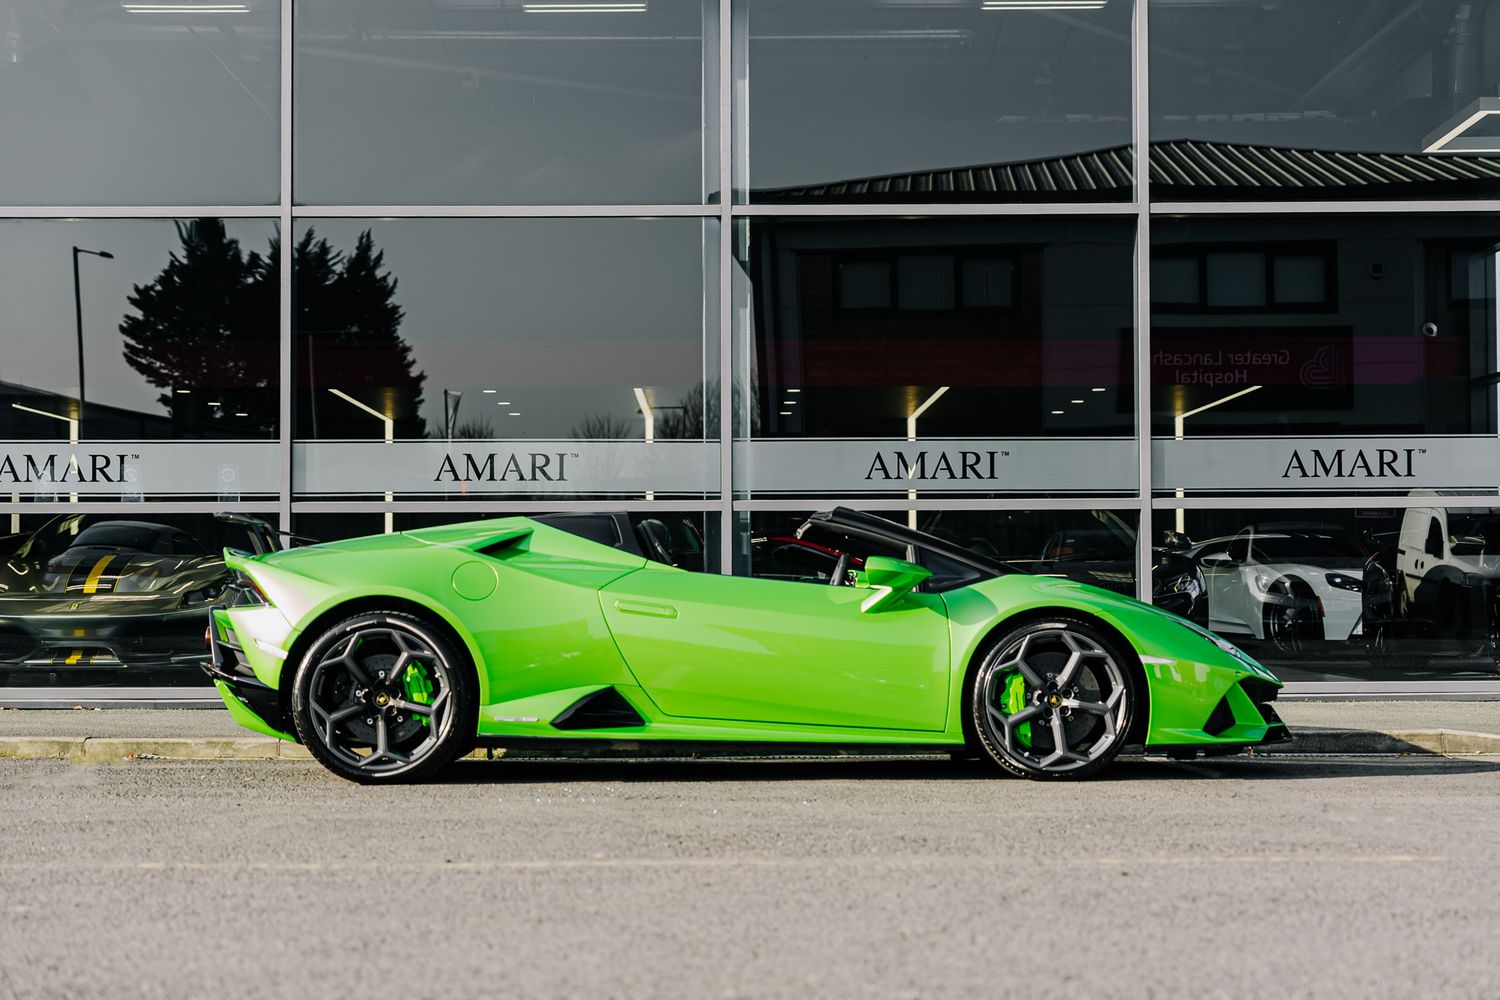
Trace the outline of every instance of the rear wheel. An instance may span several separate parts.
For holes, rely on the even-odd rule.
[[[363,783],[401,782],[426,776],[452,761],[471,741],[476,697],[474,678],[466,660],[433,625],[414,616],[395,612],[360,614],[333,625],[316,638],[304,654],[293,682],[292,715],[299,739],[319,761],[339,776]]]
[[[1020,625],[991,644],[974,676],[970,693],[972,721],[979,741],[992,759],[1008,771],[1032,779],[1066,779],[1086,777],[1104,768],[1119,752],[1137,709],[1136,684],[1114,640],[1097,628],[1077,620],[1058,618]]]

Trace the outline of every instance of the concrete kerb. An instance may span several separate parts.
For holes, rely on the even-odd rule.
[[[0,738],[0,758],[61,759],[76,763],[101,764],[143,759],[190,760],[308,760],[311,754],[300,745],[264,737],[217,738],[54,737],[20,736]],[[1500,753],[1500,735],[1447,729],[1382,731],[1294,727],[1295,741],[1255,749],[1255,754],[1358,755],[1373,754],[1466,756]],[[597,754],[575,751],[567,757],[620,756],[619,749],[601,748]],[[477,750],[471,757],[490,760],[504,755],[504,750]],[[841,755],[835,749],[829,755]]]
[[[1419,729],[1386,731],[1304,727],[1291,727],[1295,738],[1292,742],[1256,749],[1257,754],[1285,754],[1352,755],[1375,754],[1431,754],[1449,756],[1500,754],[1500,735],[1449,729]]]

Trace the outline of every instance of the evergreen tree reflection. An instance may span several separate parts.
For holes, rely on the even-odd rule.
[[[220,219],[206,218],[176,223],[181,246],[151,283],[135,286],[128,300],[134,311],[121,321],[125,361],[150,384],[164,390],[158,401],[172,416],[174,434],[186,437],[270,437],[278,432],[280,239],[272,238],[266,253],[244,252]],[[343,253],[309,229],[294,247],[294,316],[299,390],[296,397],[298,433],[317,437],[365,439],[385,432],[369,413],[329,390],[336,390],[391,418],[395,438],[423,437],[427,428],[420,414],[425,373],[417,368],[410,344],[399,334],[405,311],[395,300],[397,281],[387,270],[368,230],[360,235],[352,252]]]

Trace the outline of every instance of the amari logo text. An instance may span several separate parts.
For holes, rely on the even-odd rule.
[[[1335,449],[1329,450],[1311,449],[1294,449],[1284,468],[1281,478],[1312,479],[1334,478],[1387,479],[1415,479],[1414,456],[1426,453],[1426,449],[1412,448]]]
[[[121,453],[86,452],[63,455],[55,453],[42,454],[0,452],[0,484],[73,484],[122,483],[127,481],[126,461],[137,456]]]
[[[432,481],[459,483],[484,482],[494,483],[511,482],[567,482],[567,460],[578,457],[576,453],[559,452],[485,453],[462,452],[445,454]]]
[[[945,450],[933,453],[923,449],[913,451],[893,450],[889,452],[876,452],[864,477],[864,481],[991,481],[997,478],[997,461],[1010,455],[1003,450],[961,450],[951,453]]]

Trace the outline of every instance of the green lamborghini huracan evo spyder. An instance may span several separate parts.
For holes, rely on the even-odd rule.
[[[330,771],[359,782],[392,782],[426,776],[479,745],[544,748],[589,744],[627,750],[651,741],[709,749],[922,748],[981,755],[1013,774],[1040,779],[1078,778],[1099,772],[1127,745],[1174,756],[1229,752],[1289,738],[1272,707],[1281,682],[1236,647],[1188,621],[1127,597],[1070,580],[1031,575],[883,519],[842,508],[811,516],[793,536],[776,540],[808,556],[780,563],[801,568],[768,579],[687,570],[662,519],[621,514],[567,514],[490,520],[275,551],[225,553],[235,580],[211,615],[209,673],[235,719],[251,729],[304,744]]]

